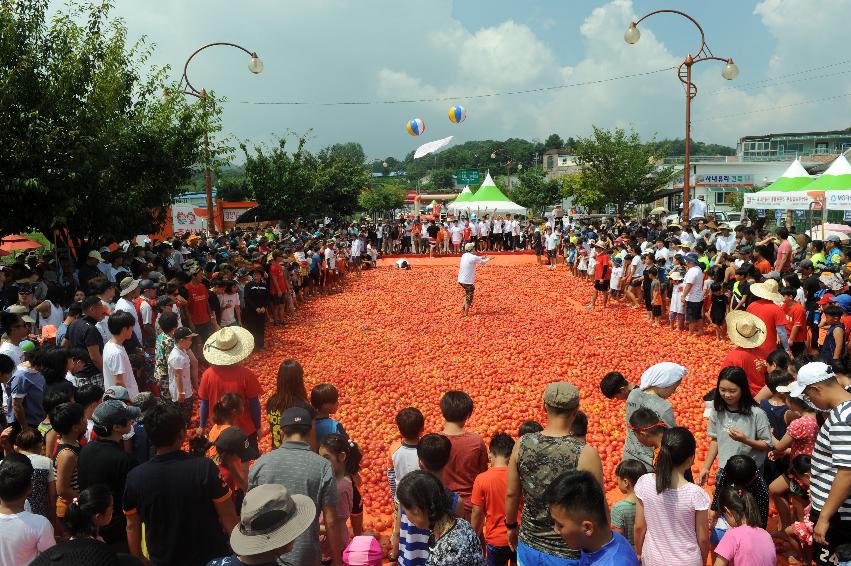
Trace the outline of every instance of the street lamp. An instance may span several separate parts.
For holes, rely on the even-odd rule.
[[[182,94],[193,96],[201,100],[205,117],[207,113],[207,94],[205,89],[198,89],[189,81],[187,73],[189,64],[196,55],[207,48],[215,46],[224,46],[233,47],[243,51],[250,56],[247,66],[250,72],[256,75],[263,71],[264,65],[256,53],[234,43],[222,42],[213,42],[200,47],[191,54],[184,65],[184,69],[180,84],[183,88]],[[204,138],[205,158],[205,181],[207,216],[207,225],[208,233],[212,233],[215,229],[215,219],[212,195],[212,181],[210,165],[210,155],[208,133],[205,128]]]
[[[507,168],[507,183],[509,191],[511,188],[511,168],[514,163],[510,157],[509,157],[506,164]],[[491,153],[491,159],[497,159],[497,153],[507,153],[507,150],[503,149],[495,151]],[[518,172],[522,170],[523,165],[520,162],[517,167]]]
[[[683,211],[684,219],[688,219],[688,206],[690,186],[690,123],[691,101],[697,94],[697,86],[691,81],[692,66],[697,63],[712,60],[721,61],[726,63],[721,72],[722,77],[727,80],[734,80],[739,74],[739,70],[732,58],[723,58],[714,56],[705,41],[704,31],[697,21],[686,13],[675,10],[656,10],[645,15],[635,22],[630,23],[624,34],[624,39],[629,45],[639,42],[641,35],[637,25],[650,16],[662,13],[676,14],[689,20],[695,25],[700,33],[701,43],[696,55],[688,54],[678,68],[678,78],[686,86],[685,126],[685,149],[683,195]]]

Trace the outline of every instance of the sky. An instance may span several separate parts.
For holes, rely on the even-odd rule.
[[[266,66],[262,74],[254,76],[247,69],[248,56],[233,48],[213,47],[196,56],[188,70],[192,83],[225,97],[223,129],[237,141],[269,145],[291,133],[308,135],[313,151],[337,142],[360,141],[369,159],[400,158],[424,142],[452,135],[454,143],[477,139],[525,138],[542,140],[554,132],[565,138],[590,135],[593,126],[635,128],[644,139],[684,137],[684,90],[672,68],[698,49],[701,35],[690,21],[675,15],[658,14],[640,23],[641,41],[629,46],[622,37],[628,23],[653,10],[667,8],[685,11],[701,23],[714,55],[734,58],[742,73],[732,83],[721,78],[722,62],[708,61],[693,66],[698,94],[692,105],[692,139],[734,146],[741,136],[773,132],[842,129],[851,125],[851,57],[843,47],[851,11],[850,0],[701,0],[672,0],[661,4],[645,0],[116,0],[113,14],[125,19],[131,41],[144,36],[156,47],[150,63],[171,66],[170,76],[177,80],[190,53],[207,42],[230,41],[257,52]],[[462,125],[451,124],[446,113],[454,103],[466,107],[468,118]],[[423,119],[427,131],[417,138],[406,134],[405,123],[413,117]],[[483,97],[477,95],[561,86],[575,85],[533,93]],[[390,104],[385,101],[436,98],[447,100]],[[345,101],[374,101],[368,105],[317,105]],[[258,104],[302,101],[308,104]]]

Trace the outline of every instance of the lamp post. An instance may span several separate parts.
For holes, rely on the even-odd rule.
[[[205,89],[198,90],[189,80],[187,73],[189,64],[196,55],[205,49],[215,46],[224,46],[233,47],[243,51],[249,55],[248,70],[254,74],[260,74],[264,67],[262,60],[253,52],[237,44],[225,42],[213,42],[200,47],[191,54],[185,63],[180,85],[183,89],[182,94],[193,96],[201,100],[205,119],[207,115],[207,94]],[[215,230],[215,219],[212,195],[212,181],[210,161],[209,139],[205,124],[204,142],[205,158],[205,181],[207,216],[207,228],[209,234]]]
[[[650,16],[663,13],[675,14],[684,17],[693,23],[700,33],[701,43],[696,55],[688,54],[678,68],[678,78],[684,84],[686,93],[685,118],[685,148],[683,194],[683,220],[688,219],[688,208],[690,185],[690,124],[691,100],[697,95],[697,87],[692,81],[692,66],[700,62],[714,60],[726,63],[721,73],[723,78],[727,80],[733,80],[738,76],[739,70],[731,58],[724,58],[715,56],[706,44],[704,31],[697,21],[686,13],[675,10],[656,10],[645,15],[635,22],[631,23],[624,34],[624,39],[628,44],[636,44],[641,37],[637,25]]]
[[[507,183],[509,192],[511,188],[511,170],[513,163],[510,156],[506,164],[507,168]],[[491,159],[497,159],[497,153],[503,153],[507,150],[502,149],[491,153]],[[517,170],[521,171],[523,167],[523,163],[518,163]]]

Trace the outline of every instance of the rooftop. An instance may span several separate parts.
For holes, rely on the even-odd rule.
[[[838,136],[847,136],[851,137],[851,129],[847,129],[845,130],[822,131],[806,132],[768,133],[770,134],[759,135],[743,136],[739,141],[759,140],[771,137],[815,137]]]

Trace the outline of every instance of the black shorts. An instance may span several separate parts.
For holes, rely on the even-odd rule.
[[[642,279],[638,278],[634,279],[632,279],[629,284],[631,288],[637,288],[642,286]]]
[[[703,301],[686,301],[685,306],[685,317],[687,322],[699,322],[702,318],[702,314]]]
[[[721,326],[724,322],[726,317],[726,311],[719,309],[710,309],[710,319],[713,324],[717,326]]]
[[[828,544],[826,547],[813,542],[813,557],[815,564],[822,565],[835,565],[840,563],[836,555],[837,547],[851,541],[851,521],[842,521],[838,513],[836,513],[829,522],[826,537]],[[819,512],[811,509],[809,517],[814,524],[818,522]]]
[[[556,256],[556,250],[547,250],[547,256],[550,258],[555,258]]]
[[[661,313],[662,309],[661,305],[652,305],[652,313],[653,317],[661,317]]]
[[[608,292],[610,287],[610,282],[606,280],[602,281],[596,281],[595,279],[594,285],[594,289],[598,291],[604,292]]]

